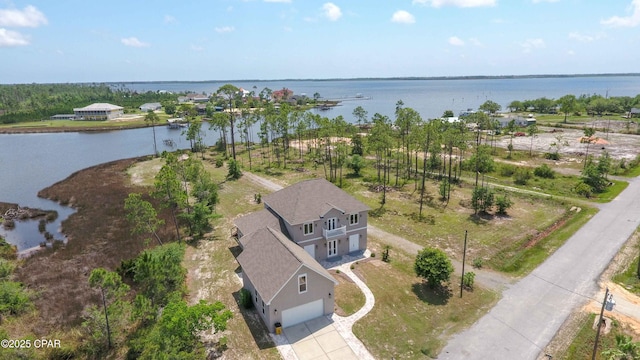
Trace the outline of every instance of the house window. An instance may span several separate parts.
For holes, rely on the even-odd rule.
[[[350,215],[350,225],[353,225],[358,224],[359,220],[359,214],[357,213]]]
[[[258,301],[258,295],[257,290],[254,289],[255,295],[255,302],[257,305]]]
[[[336,229],[337,219],[335,218],[329,218],[327,222],[327,230],[332,230]]]
[[[298,276],[298,289],[300,294],[303,293],[305,293],[307,290],[307,275],[305,274],[303,274]]]
[[[265,304],[263,300],[262,302],[262,311],[264,315],[265,313]]]
[[[304,235],[314,234],[313,233],[314,229],[313,224],[314,223],[305,223],[303,226],[304,231]]]

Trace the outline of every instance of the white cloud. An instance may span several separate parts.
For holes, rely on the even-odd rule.
[[[235,31],[235,28],[232,26],[225,26],[223,27],[216,27],[215,30],[216,32],[221,33],[229,33]]]
[[[148,47],[151,45],[149,44],[141,41],[135,37],[131,37],[127,38],[122,38],[120,42],[126,46],[135,47]]]
[[[164,23],[167,24],[174,24],[178,23],[177,19],[173,16],[169,15],[165,15],[164,18]]]
[[[411,24],[415,23],[415,18],[413,15],[406,11],[402,10],[397,10],[392,16],[391,21],[397,23],[407,24]]]
[[[558,0],[533,0],[531,1],[535,4],[545,2],[551,3],[560,1]]]
[[[0,27],[0,47],[21,46],[28,45],[29,41],[27,37],[17,32],[8,30]]]
[[[604,37],[605,36],[601,34],[591,35],[582,34],[578,32],[570,32],[567,38],[581,42],[591,42],[597,40],[598,40]]]
[[[528,53],[529,53],[534,49],[545,48],[545,41],[539,38],[535,38],[537,39],[528,39],[524,42],[520,44],[523,49],[523,52]]]
[[[498,0],[413,0],[411,4],[417,4],[427,6],[427,5],[432,7],[437,8],[445,6],[452,6],[465,8],[472,7],[476,7],[495,6],[497,1]]]
[[[336,5],[330,2],[324,4],[322,8],[324,12],[324,16],[328,18],[331,21],[337,21],[341,16],[342,18],[342,12],[340,8]]]
[[[48,21],[44,14],[35,7],[30,5],[21,10],[15,9],[0,9],[0,26],[13,27],[36,27],[47,24]]]
[[[469,41],[471,43],[475,46],[476,46],[480,47],[484,45],[482,42],[481,42],[476,38],[470,38]]]
[[[448,39],[448,43],[451,45],[456,46],[464,46],[465,44],[465,42],[456,36],[453,36]]]
[[[264,0],[264,2],[271,3],[291,3],[291,0]]]
[[[190,49],[191,47],[191,50],[199,52],[204,50],[204,47],[203,47],[199,45],[191,44]]]
[[[575,51],[571,50],[568,50],[567,53],[567,55],[572,56],[576,55],[575,54]]]
[[[640,23],[640,0],[633,0],[630,5],[627,9],[627,12],[631,12],[632,15],[624,17],[614,16],[604,20],[601,20],[601,24],[606,26],[615,27],[637,27]]]

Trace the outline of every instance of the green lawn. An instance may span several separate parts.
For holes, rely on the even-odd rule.
[[[391,264],[376,259],[358,263],[354,270],[365,282],[373,292],[376,302],[372,311],[354,325],[353,332],[365,345],[376,359],[424,359],[426,355],[434,359],[445,344],[449,336],[458,332],[470,325],[487,312],[497,301],[498,295],[494,292],[478,288],[471,292],[465,291],[461,299],[455,285],[445,289],[432,289],[427,286],[413,272],[413,258],[401,252],[393,252]],[[454,276],[451,280],[451,284],[457,284],[460,280]]]
[[[353,314],[362,308],[366,301],[365,297],[359,287],[346,276],[337,272],[336,270],[332,270],[331,273],[339,283],[335,288],[335,297],[336,313],[341,316],[348,316]]]

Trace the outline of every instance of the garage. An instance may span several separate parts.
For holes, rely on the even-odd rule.
[[[318,300],[282,311],[282,326],[287,327],[295,325],[321,316],[324,314],[323,298]]]

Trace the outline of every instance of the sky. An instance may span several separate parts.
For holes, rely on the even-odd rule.
[[[331,0],[210,0],[206,1],[56,0],[0,0],[0,84],[31,83],[312,79],[462,76],[622,73],[640,72],[640,0]]]

